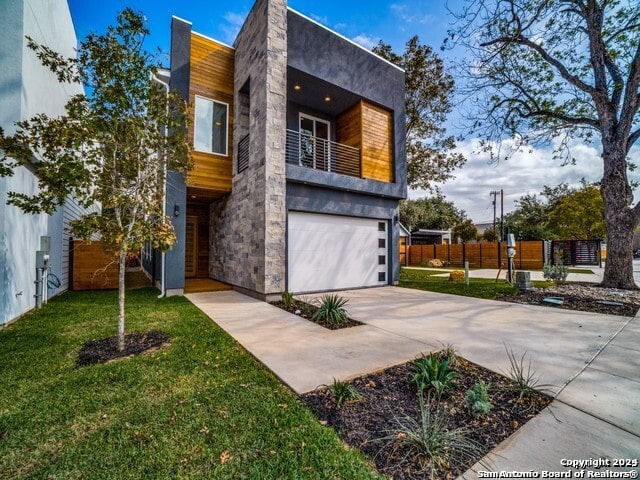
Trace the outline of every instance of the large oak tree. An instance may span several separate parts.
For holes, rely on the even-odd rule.
[[[635,289],[631,256],[633,231],[640,221],[640,203],[633,204],[633,196],[628,174],[632,166],[628,160],[629,152],[640,136],[640,6],[636,0],[469,0],[458,17],[459,23],[449,37],[456,44],[466,46],[472,57],[467,70],[470,77],[469,92],[476,101],[474,130],[481,132],[488,150],[507,138],[523,145],[554,142],[560,155],[572,162],[570,147],[574,141],[592,141],[601,147],[603,166],[601,193],[603,198],[608,250],[603,286]],[[497,149],[498,159],[506,151]]]

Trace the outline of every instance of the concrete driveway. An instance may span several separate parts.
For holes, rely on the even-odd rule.
[[[640,458],[640,319],[498,302],[395,287],[384,287],[340,292],[347,299],[350,316],[365,325],[343,330],[330,331],[267,304],[234,292],[199,293],[186,296],[259,359],[296,392],[303,393],[335,379],[347,379],[384,368],[451,344],[467,359],[501,373],[507,372],[509,365],[504,345],[519,356],[525,354],[538,374],[540,384],[549,384],[548,391],[557,397],[548,409],[527,424],[486,458],[491,470],[533,470],[565,471],[559,460],[605,457],[612,458]],[[464,477],[477,478],[475,471],[488,468],[479,464]]]

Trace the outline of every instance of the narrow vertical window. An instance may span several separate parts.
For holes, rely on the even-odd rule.
[[[227,146],[228,132],[228,106],[227,104],[196,96],[195,101],[194,147],[196,151],[218,154],[227,156],[228,152]]]

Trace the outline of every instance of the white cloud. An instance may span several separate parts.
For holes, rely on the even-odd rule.
[[[224,35],[223,41],[229,44],[233,44],[248,14],[246,13],[227,12],[223,17],[226,23],[220,27]]]
[[[360,34],[352,38],[352,40],[367,49],[370,50],[378,43],[378,40],[366,34]]]
[[[538,194],[544,185],[554,186],[564,182],[577,187],[582,178],[590,182],[600,181],[603,171],[602,160],[597,146],[576,142],[571,147],[572,154],[577,160],[576,165],[561,166],[561,161],[553,158],[553,147],[535,148],[514,154],[511,159],[497,163],[490,163],[489,154],[473,153],[478,150],[478,140],[473,139],[458,144],[458,150],[466,156],[467,162],[456,174],[456,178],[441,186],[443,194],[459,208],[463,209],[476,222],[487,221],[493,218],[493,209],[489,194],[493,190],[504,190],[504,209],[505,213],[515,209],[515,200],[528,193]],[[633,147],[630,156],[631,160],[640,165],[640,147]],[[425,191],[413,190],[409,192],[409,198],[418,198],[428,195]],[[639,173],[632,173],[629,180],[639,180]]]
[[[323,25],[328,26],[329,24],[328,17],[326,16],[322,16],[315,14],[310,14],[310,17],[317,22]]]
[[[389,7],[392,14],[401,20],[406,24],[425,24],[432,23],[435,19],[434,15],[424,14],[418,11],[406,4],[400,3],[392,3]]]

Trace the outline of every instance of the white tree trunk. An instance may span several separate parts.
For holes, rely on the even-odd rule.
[[[118,289],[119,289],[118,300],[118,350],[123,351],[125,347],[125,331],[124,333],[125,325],[125,283],[126,261],[127,255],[125,251],[121,251],[119,255],[119,266]]]

